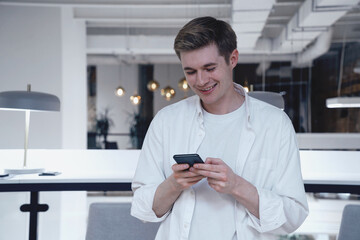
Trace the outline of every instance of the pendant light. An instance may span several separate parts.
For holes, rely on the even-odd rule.
[[[175,90],[170,86],[168,86],[162,89],[161,90],[161,95],[164,96],[167,101],[170,101],[175,95]]]
[[[169,72],[169,65],[167,65],[167,77],[169,85],[162,89],[161,90],[161,95],[168,101],[169,101],[174,97],[176,92],[175,91],[170,85]]]
[[[130,100],[132,104],[136,105],[140,104],[141,100],[141,96],[139,95],[135,94],[131,96],[130,95]]]
[[[187,81],[185,77],[183,78],[178,82],[178,86],[182,91],[187,92],[189,90],[189,86]]]
[[[187,81],[185,77],[184,77],[178,82],[178,86],[184,93],[184,99],[187,98],[187,94],[189,89],[189,86]]]
[[[116,96],[120,97],[125,95],[125,91],[123,87],[119,86],[120,87],[117,87],[115,92]]]
[[[159,84],[156,80],[152,80],[148,82],[147,87],[149,91],[154,92],[158,89],[160,85]]]
[[[119,97],[121,97],[125,95],[125,91],[123,87],[121,85],[117,87],[115,91],[115,95]],[[121,82],[122,76],[121,78],[120,64],[118,69],[119,74],[119,78]]]
[[[246,92],[249,92],[249,85],[247,79],[245,79],[244,86],[243,87]]]

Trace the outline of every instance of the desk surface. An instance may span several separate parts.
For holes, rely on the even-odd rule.
[[[5,179],[0,179],[0,191],[29,191],[29,188],[39,188],[39,191],[98,190],[130,190],[130,184],[136,169],[137,162],[140,152],[135,150],[112,150],[106,151],[102,150],[98,151],[94,150],[29,150],[29,156],[34,167],[44,167],[49,170],[54,170],[62,172],[62,174],[55,176],[20,175]],[[360,175],[359,171],[360,167],[360,151],[300,151],[301,165],[305,187],[309,192],[313,191],[320,192],[334,192],[334,186],[340,192],[349,191],[348,186],[352,192],[360,192]],[[4,150],[0,152],[0,164],[9,168],[14,168],[21,165],[23,151],[11,150]],[[121,185],[127,185],[126,189]],[[12,189],[22,189],[20,190],[10,190]]]
[[[74,176],[67,176],[62,174],[55,176],[39,176],[33,174],[29,175],[18,175],[5,178],[0,180],[0,192],[30,191],[127,191],[131,190],[131,178],[119,178],[118,176],[110,175],[92,175],[80,176],[82,175]]]
[[[95,174],[90,174],[73,176],[62,174],[55,176],[39,176],[35,174],[29,175],[17,175],[0,180],[0,192],[32,191],[131,191],[131,177],[119,177],[119,175],[109,174],[101,174],[103,175]],[[355,176],[347,176],[347,178],[342,178],[337,180],[333,179],[329,180],[320,179],[305,179],[304,182],[305,188],[307,192],[331,192],[344,193],[342,192],[360,194],[360,180],[358,175]]]

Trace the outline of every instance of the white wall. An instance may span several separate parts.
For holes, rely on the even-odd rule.
[[[0,10],[0,70],[1,74],[0,81],[0,91],[26,90],[27,83],[32,84],[32,90],[57,95],[62,101],[61,64],[61,52],[60,9],[49,7],[45,8],[6,6],[1,5]],[[29,139],[29,148],[61,148],[62,144],[62,134],[61,113],[55,112],[38,113],[31,113]],[[18,112],[0,111],[0,148],[24,148],[24,132],[25,116],[24,112]]]
[[[69,7],[62,7],[61,12],[61,32],[62,68],[61,70],[62,76],[62,148],[71,149],[87,149],[87,109],[86,104],[87,96],[86,61],[86,28],[84,20],[73,20],[73,10]]]
[[[29,140],[29,148],[86,148],[86,41],[85,22],[72,20],[72,10],[64,8],[62,12],[59,7],[25,7],[0,5],[0,70],[1,74],[0,81],[0,91],[26,90],[27,83],[32,84],[32,91],[46,92],[58,96],[61,102],[61,112],[35,112],[31,113]],[[0,111],[0,137],[0,148],[24,148],[24,134],[25,114],[21,112]]]
[[[31,113],[29,140],[29,148],[53,149],[66,148],[86,148],[86,142],[86,41],[85,26],[84,22],[72,20],[72,11],[66,8],[54,7],[9,6],[0,5],[0,91],[26,90],[26,85],[31,83],[33,91],[45,92],[59,96],[61,103],[61,112],[51,112]],[[67,239],[84,239],[86,222],[86,192],[57,193],[40,193],[40,201],[47,203],[51,206],[48,212],[39,214],[39,239],[50,239],[54,240]],[[28,239],[28,213],[19,212],[19,206],[29,202],[29,193],[20,192],[18,193],[0,193],[0,239]],[[24,145],[24,129],[25,117],[23,112],[0,111],[0,149],[22,149]],[[77,223],[74,231],[69,232],[69,223]],[[0,171],[9,166],[1,165]],[[27,160],[31,167],[31,155]],[[68,214],[74,212],[78,214],[75,216]],[[76,199],[76,205],[71,203]]]

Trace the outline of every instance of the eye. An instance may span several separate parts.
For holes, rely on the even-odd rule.
[[[211,72],[215,70],[215,67],[211,67],[213,68],[207,68],[206,70],[207,72]]]
[[[186,73],[187,75],[191,75],[195,74],[196,71],[187,71]]]

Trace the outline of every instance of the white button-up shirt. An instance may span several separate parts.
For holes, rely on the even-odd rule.
[[[240,203],[236,202],[235,211],[236,234],[238,240],[265,239],[272,239],[277,234],[285,234],[295,231],[304,221],[308,213],[308,207],[301,174],[299,155],[295,133],[291,122],[285,113],[277,108],[248,96],[240,85],[234,84],[238,93],[245,96],[246,124],[239,126],[241,133],[235,173],[253,184],[257,189],[259,196],[259,207],[260,219],[258,219],[249,212]],[[164,216],[158,218],[152,210],[153,201],[156,189],[163,181],[173,173],[171,167],[175,162],[172,155],[183,153],[195,153],[199,147],[204,137],[204,128],[200,100],[198,96],[194,96],[164,108],[154,118],[149,128],[145,139],[132,185],[134,193],[131,211],[132,215],[144,221],[155,222],[162,221],[156,237],[157,240],[188,239],[190,227],[196,227],[191,225],[195,202],[195,196],[192,188],[184,190],[172,207]]]

